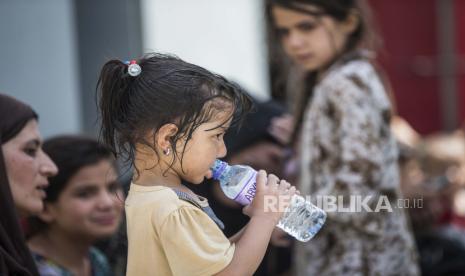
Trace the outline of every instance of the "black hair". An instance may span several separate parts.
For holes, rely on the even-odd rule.
[[[94,139],[82,136],[66,135],[61,135],[45,140],[43,144],[43,149],[49,156],[56,165],[58,169],[57,175],[49,178],[49,186],[45,189],[47,196],[44,202],[56,202],[60,194],[66,187],[69,181],[78,171],[84,167],[94,165],[103,160],[107,160],[111,162],[116,170],[116,164],[114,158],[110,149],[101,143]]]
[[[268,23],[268,36],[270,51],[269,59],[273,81],[272,86],[273,94],[282,99],[287,97],[282,95],[282,91],[287,90],[286,85],[290,70],[290,63],[283,51],[280,40],[279,35],[274,27],[274,22],[272,12],[273,6],[278,6],[317,17],[325,16],[329,16],[338,21],[344,21],[352,14],[358,15],[358,25],[348,38],[341,53],[338,53],[333,62],[339,58],[345,56],[344,58],[348,60],[358,56],[357,54],[351,55],[346,55],[360,48],[368,49],[375,51],[380,47],[381,41],[377,33],[377,28],[372,19],[371,11],[365,0],[266,0],[266,15]],[[309,72],[303,76],[301,86],[296,89],[302,90],[298,96],[293,99],[294,104],[293,109],[296,119],[295,129],[291,139],[294,143],[297,139],[297,135],[301,126],[306,105],[308,101],[312,96],[312,92],[317,80],[317,72]],[[305,9],[305,5],[311,5],[316,7],[316,10]]]
[[[374,27],[371,12],[365,0],[267,0],[266,9],[267,18],[269,23],[269,33],[270,39],[277,40],[278,36],[273,26],[273,21],[272,10],[273,6],[279,6],[299,12],[316,16],[322,16],[326,15],[331,17],[338,21],[345,21],[351,14],[355,13],[359,19],[357,27],[348,38],[343,52],[349,52],[361,46],[375,50],[379,45],[380,41]],[[310,5],[315,6],[319,10],[311,11],[304,8],[303,5]]]
[[[158,155],[154,142],[146,139],[148,133],[156,133],[163,125],[173,123],[179,129],[170,141],[173,154],[176,158],[176,142],[182,139],[189,141],[193,133],[200,125],[209,121],[218,113],[231,106],[234,113],[229,116],[233,119],[233,124],[240,121],[251,108],[252,104],[248,95],[237,85],[216,74],[196,65],[188,63],[174,56],[156,53],[150,53],[137,60],[137,64],[141,67],[141,73],[135,77],[128,74],[128,66],[120,60],[110,60],[102,68],[97,87],[99,95],[99,106],[102,123],[101,132],[101,138],[117,157],[122,156],[126,162],[134,163],[136,145],[141,144],[148,146]],[[181,165],[184,152],[184,147],[181,157]],[[176,162],[174,157],[171,166]]]
[[[60,195],[69,183],[69,180],[84,167],[95,165],[101,161],[108,160],[113,165],[115,170],[117,170],[116,164],[111,150],[101,143],[94,139],[82,136],[74,135],[61,135],[45,140],[42,147],[44,151],[56,165],[58,169],[58,173],[54,176],[49,178],[49,184],[45,190],[46,194],[45,203],[53,203],[57,201]],[[30,237],[40,232],[47,227],[46,223],[36,217],[32,217],[28,220],[30,228],[27,236]]]

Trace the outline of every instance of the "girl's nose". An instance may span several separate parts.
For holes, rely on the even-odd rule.
[[[216,157],[221,158],[222,158],[226,156],[227,152],[227,150],[226,146],[224,142],[224,140],[223,140],[220,146],[220,148],[218,152],[218,156]]]
[[[295,31],[291,31],[287,39],[287,43],[289,48],[292,49],[298,49],[302,47],[304,43],[303,44],[304,40],[303,37],[299,33]]]
[[[106,191],[101,191],[100,195],[99,196],[99,205],[98,203],[99,208],[104,209],[104,210],[112,208],[112,207],[115,203],[115,200],[116,194],[112,194],[111,192],[104,190]]]

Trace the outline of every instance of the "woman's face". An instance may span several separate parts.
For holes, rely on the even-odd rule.
[[[327,15],[315,16],[278,6],[272,7],[272,14],[276,30],[284,50],[290,59],[304,70],[308,72],[316,71],[324,68],[330,64],[338,54],[342,52],[348,36],[353,30],[348,22],[340,22]],[[319,11],[314,5],[301,5],[302,8],[311,11]]]
[[[123,206],[124,196],[120,185],[117,181],[117,174],[112,163],[108,160],[102,160],[96,164],[83,167],[73,176],[72,176],[59,196],[56,202],[46,204],[45,210],[41,216],[42,219],[50,224],[50,226],[77,237],[82,237],[88,240],[93,240],[109,236],[115,232],[120,224]]]
[[[42,142],[38,127],[37,119],[31,119],[24,127],[14,138],[13,138],[1,146],[5,157],[6,169],[14,202],[18,211],[21,216],[25,216],[38,213],[43,210],[43,201],[46,195],[44,190],[48,185],[48,178],[57,174],[57,168],[48,156],[41,148]]]

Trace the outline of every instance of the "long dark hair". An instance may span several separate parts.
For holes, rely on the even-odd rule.
[[[272,13],[272,7],[278,6],[314,16],[329,16],[338,21],[344,21],[352,14],[358,15],[358,26],[348,38],[341,52],[334,59],[334,61],[342,56],[361,48],[376,51],[382,43],[377,33],[377,29],[372,18],[371,11],[365,0],[267,0],[266,5],[266,15],[268,23],[268,36],[270,51],[269,59],[273,81],[272,85],[274,94],[281,98],[285,98],[288,96],[282,96],[282,91],[288,90],[287,83],[291,65],[282,48],[279,36],[274,27],[274,23]],[[293,109],[296,120],[295,132],[294,130],[292,141],[295,142],[302,123],[304,110],[313,93],[313,89],[317,81],[317,72],[309,72],[302,76],[301,83],[296,89],[301,93],[293,97],[292,101],[294,102]],[[310,5],[314,6],[319,10],[310,11],[302,7],[302,5]]]
[[[234,111],[232,115],[234,122],[240,121],[251,108],[251,100],[240,87],[220,76],[198,66],[186,62],[176,57],[163,54],[152,53],[146,55],[137,61],[143,71],[139,75],[134,77],[128,74],[128,66],[120,60],[111,60],[103,66],[98,83],[99,104],[102,123],[101,132],[101,137],[117,157],[122,155],[125,161],[133,163],[137,143],[151,147],[158,156],[158,151],[154,147],[154,141],[147,141],[145,137],[149,132],[156,133],[164,124],[173,123],[178,127],[178,131],[170,142],[173,154],[177,154],[175,148],[177,141],[182,138],[188,141],[198,126],[209,121],[219,112],[231,105]],[[176,162],[174,157],[171,166]],[[183,149],[181,157],[182,164]]]
[[[37,120],[39,115],[29,106],[9,96],[0,93],[0,208],[1,212],[0,219],[0,275],[19,275],[24,276],[39,275],[34,261],[26,244],[22,229],[19,222],[18,215],[12,193],[6,167],[6,161],[3,154],[2,146],[7,142],[18,134],[30,120]]]

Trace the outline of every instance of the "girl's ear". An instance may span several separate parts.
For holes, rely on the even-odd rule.
[[[50,224],[51,223],[55,220],[55,209],[53,205],[49,203],[44,203],[44,210],[37,215],[43,222]]]
[[[162,149],[162,151],[166,150],[171,148],[171,143],[172,139],[176,134],[178,132],[178,128],[175,124],[169,123],[168,123],[159,128],[156,135],[156,141],[155,141],[158,148]]]
[[[361,22],[360,23],[360,19],[361,21],[359,13],[357,11],[353,10],[354,11],[351,11],[347,17],[343,23],[342,21],[342,26],[344,30],[345,33],[349,35],[356,31],[356,30],[359,26]]]

